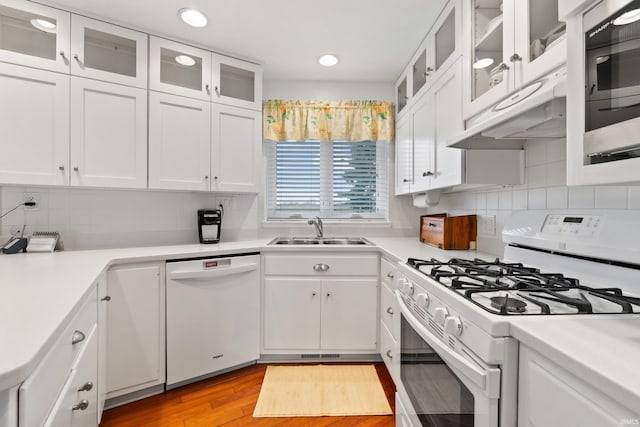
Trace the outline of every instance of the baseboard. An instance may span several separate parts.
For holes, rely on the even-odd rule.
[[[378,353],[366,354],[319,354],[314,353],[310,354],[262,354],[257,362],[258,364],[277,363],[316,363],[320,362],[324,363],[341,362],[382,362],[382,358]]]

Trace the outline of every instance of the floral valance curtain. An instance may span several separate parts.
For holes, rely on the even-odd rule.
[[[302,101],[268,100],[263,103],[263,136],[265,140],[282,141],[302,141],[309,140],[358,142],[363,141],[376,141],[380,140],[393,141],[394,135],[394,109],[392,103],[375,101],[334,101],[330,102],[314,101]]]

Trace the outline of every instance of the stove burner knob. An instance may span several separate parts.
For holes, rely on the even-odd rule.
[[[430,303],[430,299],[428,294],[424,293],[419,293],[416,298],[418,305],[426,309],[429,305]]]
[[[401,293],[405,293],[405,287],[408,281],[404,278],[400,278],[397,280],[396,287]]]
[[[410,296],[412,296],[414,293],[414,287],[413,283],[407,280],[404,284],[404,293]]]
[[[446,320],[448,316],[448,310],[444,307],[439,307],[434,310],[434,318],[435,322],[439,324],[440,326],[444,326]]]
[[[463,328],[462,322],[460,318],[451,316],[446,318],[444,326],[444,331],[449,334],[459,336],[462,334]]]

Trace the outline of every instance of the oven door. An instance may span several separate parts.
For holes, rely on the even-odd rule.
[[[401,384],[399,394],[412,426],[447,427],[498,427],[499,420],[500,369],[488,366],[471,356],[470,352],[463,355],[456,353],[421,323],[409,310],[397,289],[396,295],[401,311]]]

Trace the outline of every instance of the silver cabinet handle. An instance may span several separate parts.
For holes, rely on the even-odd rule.
[[[389,359],[392,359],[393,357],[391,350],[387,350],[386,355]]]
[[[401,181],[404,183],[408,183],[409,181],[410,180],[406,178]]]
[[[312,293],[312,297],[315,297],[317,294],[315,291]]]
[[[330,291],[329,293],[328,291],[326,294],[327,297],[330,297],[331,295]]]
[[[320,271],[322,272],[327,271],[331,268],[330,267],[329,265],[320,263],[313,266],[314,271]]]
[[[64,51],[60,51],[59,54],[63,59],[66,59],[65,54],[65,52]]]
[[[87,391],[91,391],[93,388],[93,383],[90,381],[88,381],[77,390],[78,392]]]
[[[208,174],[207,176],[206,174],[204,177],[205,180],[208,180],[209,178]]]
[[[517,61],[521,61],[522,59],[522,58],[519,54],[515,53],[510,57],[510,60],[512,63]]]
[[[111,300],[111,297],[107,295],[108,296],[106,296],[102,298],[101,297],[101,301],[107,301],[107,302]]]
[[[214,176],[213,179],[216,180],[218,179],[218,176]]]
[[[65,169],[65,167],[63,166],[59,166],[59,170],[62,171],[66,170]]]
[[[388,314],[393,315],[394,313],[392,307],[388,307],[386,311]]]
[[[430,171],[425,171],[427,172],[423,172],[422,176],[425,177],[429,176],[433,176],[434,174],[434,173]]]
[[[221,96],[220,91],[218,86],[216,85],[214,88],[215,91],[217,96]]]
[[[79,167],[78,166],[74,166],[73,169],[76,173],[77,172],[79,171]]]
[[[394,274],[392,272],[388,272],[387,275],[388,278],[392,279],[394,278]]]
[[[506,64],[504,62],[498,65],[499,69],[499,70],[504,71],[509,69],[510,67]]]
[[[80,331],[76,330],[77,331],[74,331],[72,338],[72,345],[78,344],[79,343],[85,340],[86,337],[84,333]]]
[[[79,403],[72,407],[73,412],[74,411],[79,410],[83,411],[87,409],[89,405],[89,402],[85,399],[84,399],[79,402]]]
[[[205,89],[206,87],[206,92],[209,96],[210,94],[210,88],[209,84],[206,84]]]

